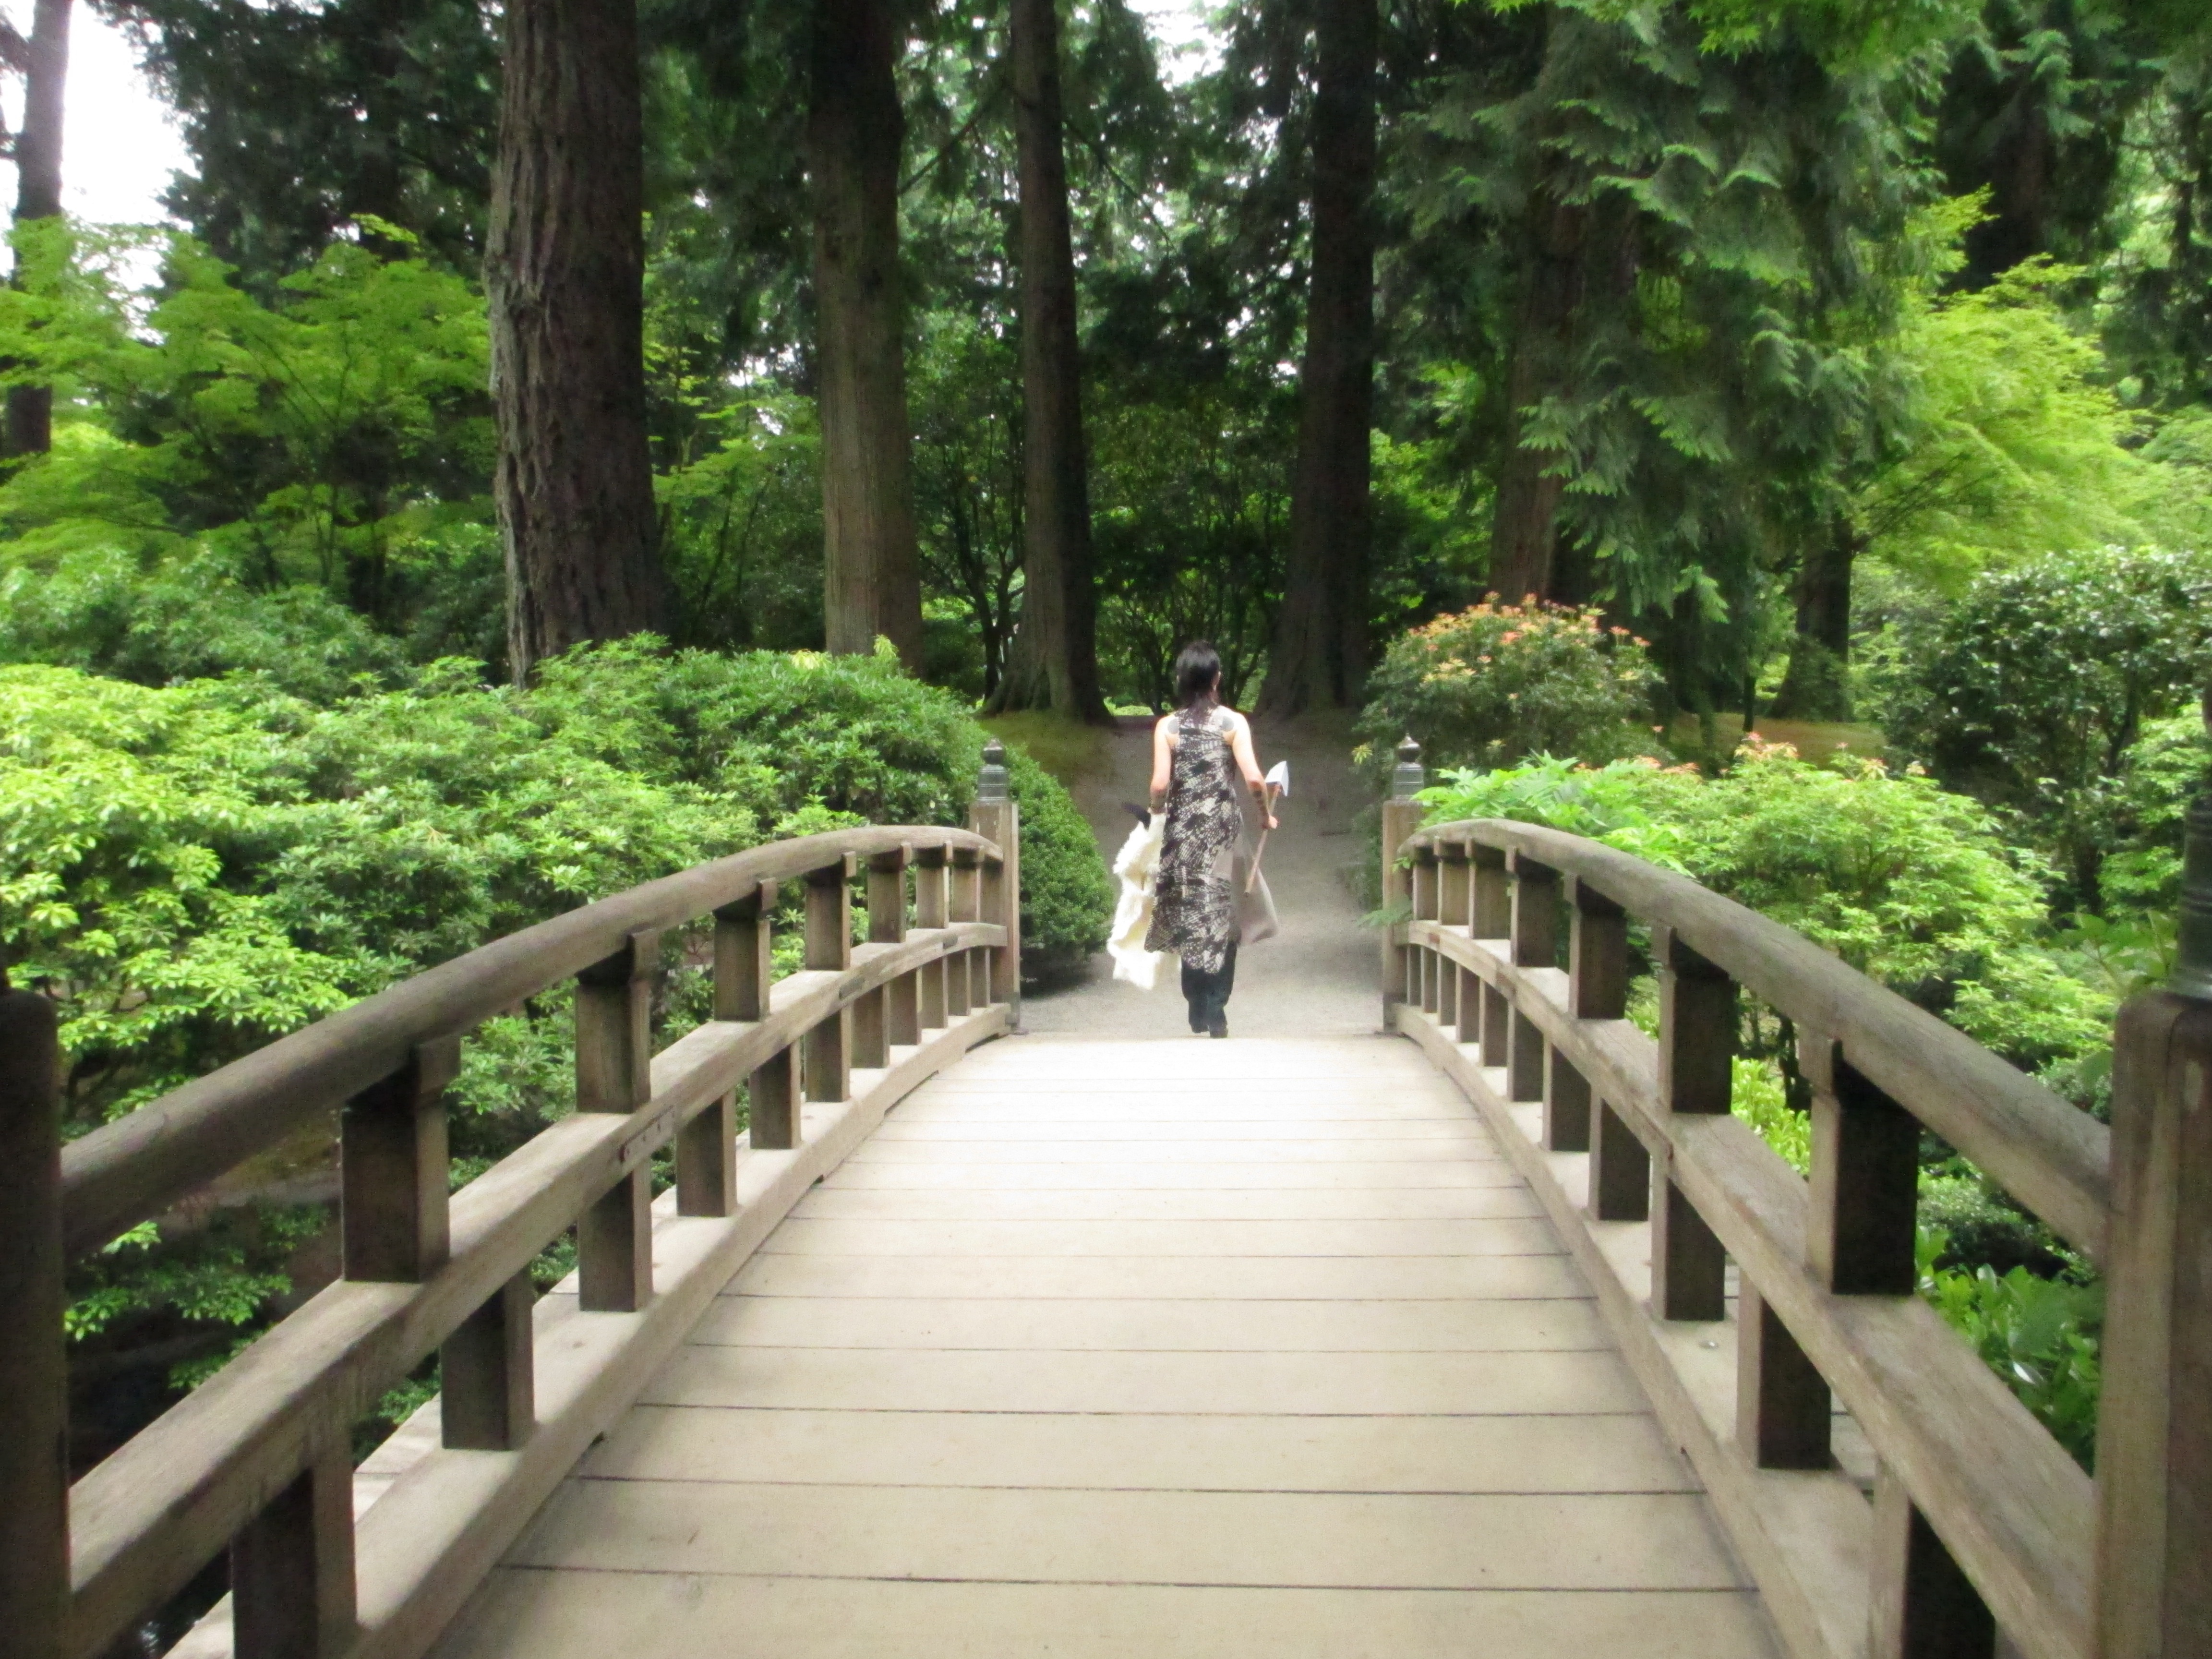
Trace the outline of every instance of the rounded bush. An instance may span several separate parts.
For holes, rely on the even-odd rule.
[[[1623,629],[1606,627],[1596,610],[1547,604],[1502,605],[1493,599],[1462,612],[1444,614],[1394,641],[1372,677],[1358,730],[1377,768],[1387,766],[1390,749],[1406,734],[1419,741],[1429,766],[1496,768],[1544,753],[1600,763],[1639,752],[1650,746],[1650,731],[1640,724],[1655,678],[1644,644]]]

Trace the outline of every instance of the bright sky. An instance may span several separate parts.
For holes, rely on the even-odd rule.
[[[73,7],[63,163],[64,210],[94,222],[149,222],[164,217],[158,199],[169,185],[171,172],[188,165],[184,143],[170,112],[148,85],[128,37],[83,6]],[[21,123],[21,79],[9,76],[4,98],[10,130]],[[27,0],[10,0],[0,8],[27,35],[30,22]],[[10,167],[0,195],[0,214],[12,209],[15,191]]]
[[[174,171],[188,166],[188,157],[173,114],[149,86],[128,37],[88,9],[72,7],[70,74],[63,162],[64,208],[76,216],[95,222],[152,222],[164,217],[159,201]],[[1160,43],[1163,71],[1173,81],[1187,81],[1208,68],[1218,55],[1209,22],[1210,0],[1131,0]],[[3,101],[11,131],[21,122],[21,82],[9,76]],[[28,0],[0,0],[0,9],[27,35],[30,21]],[[15,194],[11,175],[0,191],[0,216],[11,209]]]

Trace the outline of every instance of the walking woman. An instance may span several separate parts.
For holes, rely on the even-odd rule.
[[[1225,1006],[1233,985],[1239,940],[1272,933],[1272,907],[1263,892],[1249,896],[1248,859],[1240,854],[1247,824],[1242,799],[1248,791],[1255,805],[1255,820],[1273,827],[1247,719],[1219,705],[1220,659],[1212,645],[1200,640],[1184,646],[1176,665],[1176,710],[1160,720],[1155,728],[1150,806],[1166,816],[1154,888],[1154,915],[1145,949],[1177,952],[1192,1032],[1226,1037]],[[1247,924],[1255,910],[1265,919],[1258,927]]]

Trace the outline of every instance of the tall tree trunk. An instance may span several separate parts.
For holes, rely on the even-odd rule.
[[[495,481],[508,579],[510,663],[516,684],[526,684],[538,661],[583,641],[619,637],[660,626],[664,605],[647,432],[642,358],[642,164],[638,45],[634,0],[508,0],[501,113],[485,272],[491,324],[492,379],[500,444]]]
[[[1520,293],[1506,386],[1505,428],[1493,512],[1489,586],[1508,603],[1553,596],[1558,548],[1557,515],[1565,482],[1557,471],[1561,453],[1526,443],[1526,411],[1562,386],[1571,369],[1574,323],[1581,306],[1587,209],[1558,200],[1547,186],[1531,192],[1523,228]]]
[[[1344,707],[1357,702],[1366,666],[1370,508],[1370,438],[1374,350],[1372,202],[1376,173],[1376,124],[1375,84],[1378,31],[1376,0],[1321,0],[1316,21],[1318,79],[1312,130],[1313,210],[1306,350],[1300,379],[1301,415],[1284,600],[1259,706],[1267,714],[1286,717],[1316,707]]]
[[[826,646],[834,653],[867,653],[878,636],[889,638],[908,668],[919,669],[921,653],[920,582],[903,356],[903,307],[898,259],[897,199],[903,125],[893,72],[899,39],[890,0],[815,0],[808,156],[815,215],[815,275],[825,549]]]
[[[61,215],[61,173],[71,0],[36,0],[27,56],[24,121],[14,147],[18,170],[18,194],[15,212],[15,225]],[[9,455],[21,456],[49,452],[52,441],[52,387],[19,384],[8,388],[6,404],[6,449]]]
[[[1081,403],[1076,295],[1063,143],[1057,0],[1011,0],[1011,52],[1019,171],[1019,251],[1024,416],[1024,574],[1022,617],[993,706],[1003,708],[1048,708],[1085,722],[1108,719],[1097,671],[1095,582]]]
[[[1848,678],[1853,568],[1863,540],[1851,526],[1840,520],[1808,551],[1796,586],[1796,623],[1790,664],[1771,712],[1778,717],[1817,720],[1849,720],[1852,714]]]
[[[1558,472],[1562,453],[1528,444],[1527,411],[1548,396],[1571,389],[1578,372],[1577,356],[1589,326],[1585,308],[1595,305],[1617,316],[1634,298],[1641,258],[1641,214],[1631,197],[1617,190],[1587,205],[1563,202],[1558,181],[1549,181],[1532,194],[1523,235],[1522,290],[1507,386],[1507,422],[1494,511],[1489,586],[1510,604],[1529,597],[1562,604],[1586,604],[1596,596],[1600,575],[1587,550],[1564,539],[1558,520],[1567,480]]]

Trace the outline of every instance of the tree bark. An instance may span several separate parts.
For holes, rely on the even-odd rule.
[[[1789,666],[1771,711],[1777,717],[1816,720],[1849,720],[1852,714],[1848,680],[1853,567],[1863,540],[1848,523],[1838,523],[1808,551],[1796,586],[1796,625]]]
[[[908,668],[919,669],[921,652],[920,583],[903,356],[903,307],[898,258],[897,196],[903,125],[893,72],[899,37],[890,0],[815,0],[808,155],[815,217],[815,276],[824,526],[826,643],[833,653],[867,653],[878,636],[890,638]]]
[[[501,115],[485,270],[491,324],[492,380],[500,441],[495,483],[507,569],[510,664],[516,684],[526,684],[538,662],[580,642],[620,637],[660,626],[664,605],[647,441],[642,359],[642,148],[635,0],[508,0]]]
[[[1057,0],[1011,0],[1011,53],[1019,170],[1019,252],[1024,419],[1024,550],[1023,614],[993,706],[1000,708],[1047,708],[1088,723],[1107,720],[1097,659],[1096,593],[1081,401],[1076,292],[1064,151]]]
[[[1582,303],[1588,212],[1540,187],[1531,194],[1523,230],[1520,294],[1506,390],[1505,428],[1494,505],[1489,585],[1505,603],[1553,597],[1558,546],[1557,516],[1565,482],[1556,470],[1563,458],[1557,450],[1534,447],[1526,443],[1528,410],[1562,385],[1571,368],[1575,321]]]
[[[1312,707],[1348,707],[1357,702],[1367,665],[1370,506],[1370,437],[1374,356],[1374,233],[1372,213],[1376,151],[1376,75],[1378,26],[1376,0],[1321,0],[1316,20],[1318,81],[1312,128],[1312,246],[1306,347],[1300,383],[1301,413],[1285,592],[1259,708],[1268,715],[1291,716]]]
[[[15,144],[19,180],[14,222],[19,228],[30,221],[58,217],[62,212],[61,175],[71,0],[36,0],[27,49],[24,121]],[[6,404],[6,450],[12,457],[48,453],[52,443],[52,389],[49,386],[18,385],[8,387]]]

